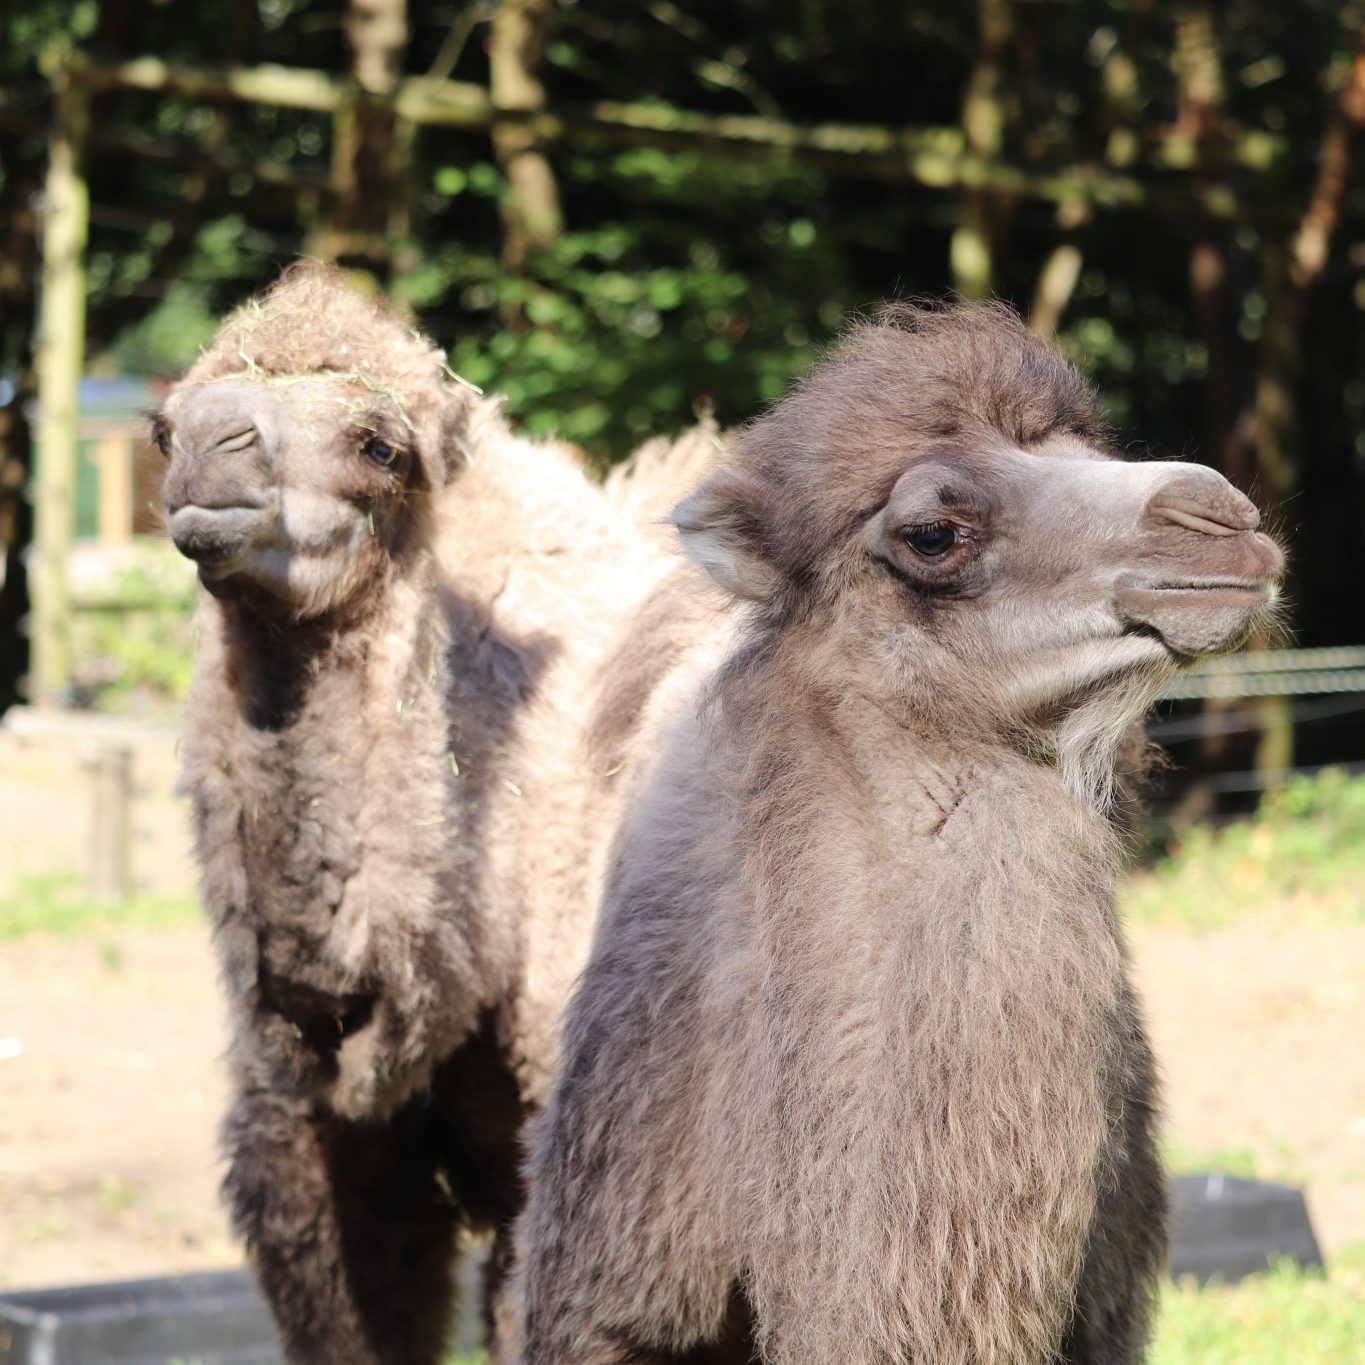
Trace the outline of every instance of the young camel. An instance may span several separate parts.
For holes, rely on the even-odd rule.
[[[705,480],[674,514],[687,549],[741,608],[695,632],[692,651],[663,671],[649,661],[684,586],[665,586],[615,671],[653,682],[637,738],[621,738],[629,796],[589,964],[566,1015],[559,1074],[548,1108],[532,1125],[528,1204],[519,1227],[520,1361],[529,1365],[759,1359],[767,1365],[1032,1365],[1140,1360],[1164,1236],[1162,1184],[1153,1142],[1154,1074],[1112,901],[1121,844],[1109,817],[1117,746],[1168,678],[1193,657],[1237,646],[1269,606],[1283,561],[1250,503],[1211,469],[1184,463],[1123,463],[1106,448],[1091,396],[1075,373],[1003,307],[890,307],[744,434],[734,462]]]
[[[612,627],[652,582],[666,555],[556,451],[513,439],[494,406],[446,375],[440,353],[377,303],[345,290],[327,270],[304,264],[230,318],[156,418],[170,536],[197,565],[204,589],[200,657],[186,713],[183,786],[192,798],[203,898],[212,919],[231,1011],[234,1100],[224,1128],[228,1198],[293,1361],[333,1365],[415,1365],[440,1360],[448,1333],[457,1237],[466,1228],[493,1229],[495,1290],[520,1198],[518,1127],[544,1098],[558,1014],[587,946],[615,797],[583,759],[586,700]],[[665,488],[679,461],[655,457],[648,477]]]

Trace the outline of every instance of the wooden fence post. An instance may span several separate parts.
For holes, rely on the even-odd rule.
[[[92,777],[89,878],[88,889],[93,900],[106,903],[125,903],[130,893],[130,855],[132,776],[132,754],[127,747],[101,745],[89,761]]]
[[[98,539],[102,546],[127,545],[131,539],[134,516],[135,438],[126,431],[115,430],[99,439],[94,452],[94,459],[98,472]]]
[[[43,249],[37,366],[39,410],[34,508],[35,520],[31,629],[32,649],[31,702],[44,707],[61,703],[70,681],[70,611],[66,566],[73,536],[78,439],[79,393],[83,368],[85,329],[85,253],[89,213],[88,190],[84,175],[84,147],[88,126],[88,92],[60,67],[51,73],[54,103],[42,228]]]

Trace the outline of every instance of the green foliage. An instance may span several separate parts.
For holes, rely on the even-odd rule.
[[[18,938],[40,933],[61,934],[85,934],[124,927],[172,928],[197,920],[197,907],[192,897],[136,893],[125,905],[114,906],[91,899],[75,872],[19,873],[12,890],[0,896],[0,940]]]
[[[216,333],[226,299],[234,302],[243,275],[270,275],[276,264],[271,240],[248,226],[242,215],[234,214],[207,222],[198,228],[184,265],[174,279],[166,281],[159,302],[117,333],[108,354],[117,369],[130,374],[177,375],[189,366]],[[117,253],[92,250],[89,270],[92,289],[123,297],[143,287],[157,264],[158,243],[149,234],[137,251]]]
[[[98,596],[80,597],[72,634],[78,668],[75,681],[88,703],[113,712],[165,710],[183,697],[187,689],[193,662],[195,579],[187,564],[165,544],[143,546],[137,561],[113,574]]]
[[[1300,920],[1307,912],[1359,919],[1365,916],[1365,779],[1328,768],[1316,776],[1293,776],[1283,790],[1267,794],[1255,816],[1219,827],[1198,825],[1183,833],[1151,871],[1134,874],[1124,890],[1123,901],[1127,914],[1142,920],[1177,920],[1200,929],[1229,923],[1239,912],[1276,907]]]
[[[491,259],[465,261],[466,275],[494,301],[490,313],[524,320],[513,326],[490,325],[459,337],[449,353],[453,367],[472,382],[508,395],[508,411],[531,433],[557,435],[619,458],[652,432],[675,430],[693,420],[699,401],[715,402],[723,420],[736,420],[757,400],[772,400],[809,361],[809,326],[799,309],[723,262],[718,251],[699,243],[682,262],[643,268],[629,260],[632,233],[619,226],[567,236],[538,258],[534,278],[501,276]]]
[[[451,365],[471,382],[507,395],[509,413],[530,433],[559,435],[609,458],[621,458],[651,433],[678,430],[693,420],[700,404],[713,405],[722,424],[743,420],[759,404],[774,400],[813,358],[814,346],[838,328],[854,294],[826,213],[810,201],[825,177],[804,168],[775,164],[720,165],[696,154],[640,147],[608,157],[575,157],[572,183],[620,198],[621,216],[569,233],[534,256],[525,275],[510,275],[497,252],[455,243],[431,253],[396,285],[399,296],[431,319],[450,348]],[[501,196],[505,189],[494,167],[477,162],[467,168],[441,167],[433,180],[440,197]],[[461,318],[452,340],[439,321],[453,313]]]
[[[189,280],[177,280],[169,285],[161,304],[121,333],[110,354],[121,371],[131,374],[177,374],[188,367],[213,338],[221,319],[211,309],[207,289]]]
[[[1162,1296],[1151,1365],[1337,1365],[1361,1365],[1365,1360],[1365,1244],[1358,1244],[1333,1256],[1327,1272],[1305,1271],[1288,1262],[1232,1286],[1199,1289],[1190,1283],[1167,1287]]]

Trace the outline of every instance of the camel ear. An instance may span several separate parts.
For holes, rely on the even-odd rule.
[[[423,461],[423,472],[429,487],[434,490],[444,487],[457,473],[466,456],[472,403],[468,391],[447,383],[442,394],[442,400],[432,417],[429,436],[422,444],[430,451]]]
[[[680,533],[686,552],[705,569],[712,580],[724,590],[741,599],[764,600],[772,596],[780,583],[778,571],[765,555],[759,513],[760,491],[754,479],[733,470],[722,470],[708,476],[673,512],[670,520]]]

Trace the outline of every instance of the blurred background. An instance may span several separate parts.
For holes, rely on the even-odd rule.
[[[1162,1362],[1365,1361],[1365,669],[1365,2],[1353,0],[428,0],[7,0],[0,18],[0,1176],[0,1289],[238,1264],[215,1199],[222,1025],[208,949],[196,916],[185,815],[174,799],[176,711],[192,657],[193,574],[159,537],[159,458],[145,440],[145,414],[235,304],[300,254],[331,257],[408,309],[469,381],[502,393],[521,427],[573,441],[593,471],[709,409],[730,426],[778,396],[850,317],[889,296],[927,293],[1008,299],[1097,383],[1121,450],[1210,462],[1260,501],[1291,552],[1285,631],[1184,683],[1150,723],[1172,762],[1156,779],[1125,901],[1168,1093],[1170,1163],[1304,1187],[1327,1271],[1281,1265],[1232,1287],[1169,1289],[1155,1358]]]

